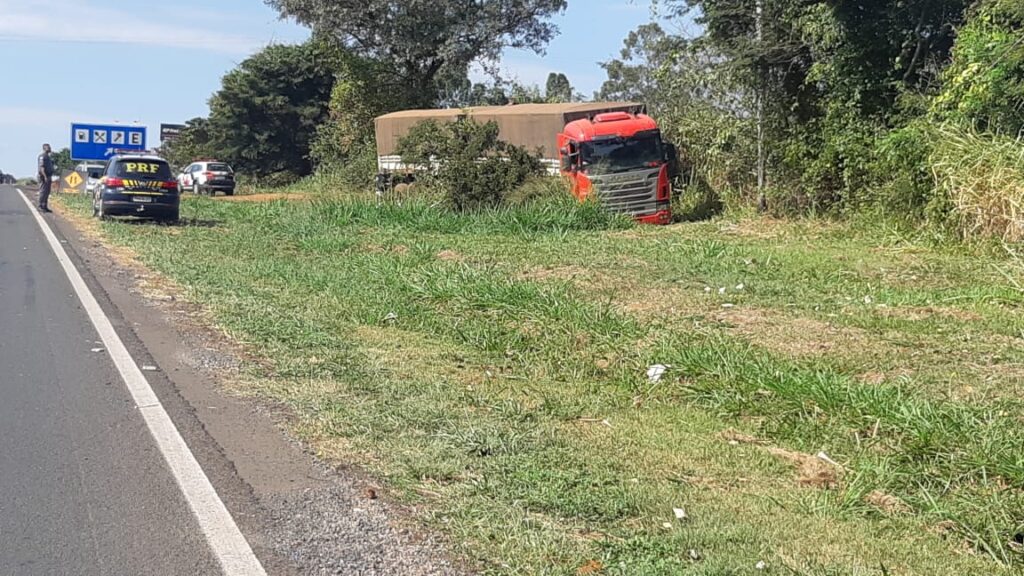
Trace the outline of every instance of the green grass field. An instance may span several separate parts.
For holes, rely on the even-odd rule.
[[[666,227],[637,227],[591,208],[561,204],[474,215],[453,215],[425,205],[380,206],[356,200],[238,203],[188,198],[182,216],[206,224],[168,227],[107,222],[98,229],[110,242],[131,248],[142,262],[181,285],[190,299],[205,305],[223,330],[263,360],[231,387],[239,393],[285,402],[297,415],[295,433],[324,458],[358,463],[385,480],[397,498],[418,504],[422,521],[448,535],[456,551],[490,574],[638,575],[721,574],[1019,574],[1024,568],[1024,348],[1024,270],[1016,259],[996,248],[936,248],[893,231],[835,223],[735,218]],[[655,363],[669,366],[661,381],[651,382],[645,372]],[[79,198],[63,202],[81,216],[89,209]]]

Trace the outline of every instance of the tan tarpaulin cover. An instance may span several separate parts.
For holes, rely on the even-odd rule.
[[[378,156],[391,156],[396,154],[399,139],[406,135],[412,127],[425,120],[452,121],[467,114],[480,123],[495,121],[499,127],[501,139],[512,144],[522,146],[532,151],[540,149],[544,158],[557,158],[556,138],[567,123],[601,113],[615,111],[642,112],[643,104],[626,102],[599,102],[593,103],[545,104],[527,104],[456,109],[412,110],[396,112],[375,118],[376,139]]]

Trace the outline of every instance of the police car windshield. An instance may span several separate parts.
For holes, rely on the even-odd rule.
[[[123,159],[118,162],[116,169],[116,176],[121,177],[139,179],[172,180],[173,178],[169,164],[166,161],[141,158],[139,159]]]

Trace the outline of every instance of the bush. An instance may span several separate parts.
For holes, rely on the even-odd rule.
[[[317,171],[316,175],[332,182],[335,188],[363,192],[372,190],[374,186],[374,178],[377,172],[377,157],[375,144],[371,141],[351,150],[350,155],[346,157],[344,161],[320,165]]]
[[[938,130],[931,162],[937,184],[955,211],[960,234],[963,238],[990,237],[1012,242],[1024,241],[1024,140],[982,133],[975,130],[946,126]]]
[[[531,178],[543,174],[543,167],[538,156],[521,147],[511,145],[498,139],[499,128],[495,122],[480,124],[466,116],[453,122],[440,123],[430,120],[425,121],[412,128],[408,134],[399,141],[398,151],[404,162],[418,167],[423,173],[422,183],[440,190],[454,209],[463,210],[491,207],[503,204],[510,193]]]
[[[922,121],[916,121],[880,137],[872,147],[865,188],[858,197],[858,202],[849,208],[860,212],[875,213],[888,219],[895,218],[900,220],[913,221],[931,220],[933,224],[944,224],[948,210],[941,194],[936,194],[935,180],[930,167],[930,158],[935,137],[934,128]]]
[[[282,171],[269,174],[260,178],[254,179],[253,184],[259,187],[270,188],[279,188],[288,186],[298,182],[301,178],[298,174],[288,171]]]

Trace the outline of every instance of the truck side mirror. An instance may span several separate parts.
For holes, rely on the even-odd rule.
[[[671,143],[665,142],[664,145],[664,159],[666,163],[674,163],[677,159],[677,149],[675,145]]]
[[[665,162],[668,167],[669,178],[674,179],[679,175],[679,170],[678,151],[676,146],[671,143],[665,142],[664,146]]]

